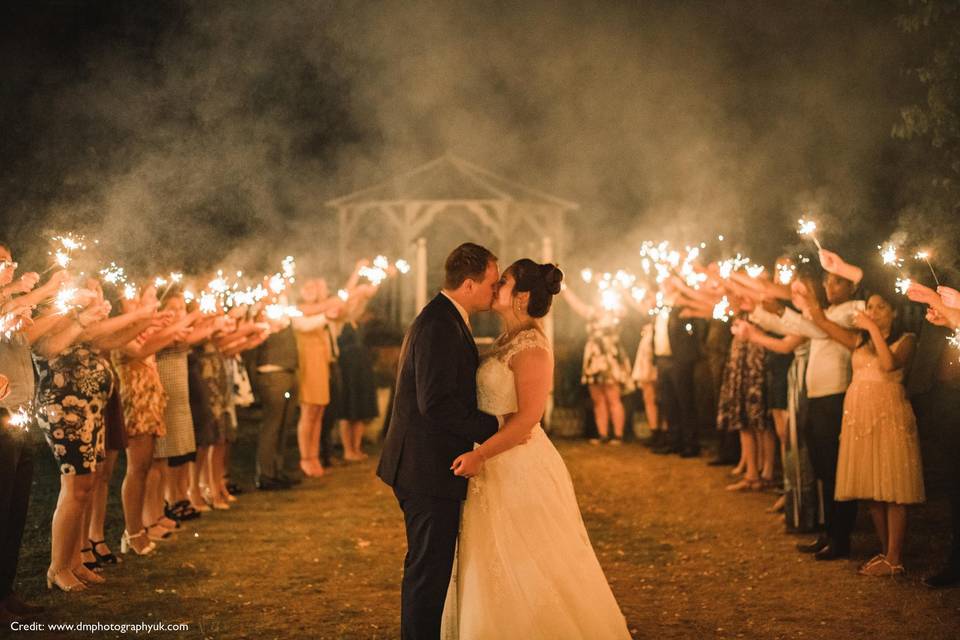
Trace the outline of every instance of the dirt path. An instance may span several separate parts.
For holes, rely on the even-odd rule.
[[[820,564],[792,550],[797,538],[781,534],[781,525],[763,511],[773,496],[724,493],[726,470],[706,467],[702,460],[657,457],[636,446],[599,449],[576,441],[558,443],[571,471],[591,538],[636,638],[946,638],[960,635],[960,590],[930,593],[919,584],[919,577],[943,552],[943,504],[925,506],[912,525],[908,577],[896,581],[858,577],[855,560]],[[283,493],[245,493],[236,509],[205,516],[150,558],[131,558],[106,572],[110,584],[79,594],[46,594],[41,583],[48,545],[45,527],[54,495],[46,464],[40,464],[20,583],[23,591],[52,608],[41,620],[90,623],[189,622],[191,631],[159,637],[222,638],[397,638],[399,590],[404,541],[401,517],[392,494],[373,475],[374,461],[335,469],[331,475]],[[865,519],[855,542],[860,557],[875,551]],[[110,504],[110,540],[117,540],[120,528],[117,504]],[[115,634],[34,634],[29,637],[132,637]]]

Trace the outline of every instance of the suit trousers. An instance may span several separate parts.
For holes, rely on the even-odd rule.
[[[439,640],[444,604],[451,576],[459,530],[462,500],[442,498],[407,492],[397,486],[393,488],[404,516],[408,548],[404,562],[404,573],[401,585],[401,640]]]
[[[844,393],[827,396],[807,399],[805,436],[815,477],[820,482],[822,491],[822,502],[825,531],[829,539],[842,550],[849,547],[850,537],[855,526],[858,506],[857,501],[838,501],[834,500],[839,450],[839,442],[843,416]]]
[[[698,416],[694,383],[695,361],[679,361],[672,358],[657,357],[656,362],[659,392],[665,409],[671,446],[677,450],[694,450],[699,448],[698,423]]]
[[[32,446],[27,434],[0,424],[0,600],[4,599],[12,592],[17,569],[18,561],[30,497],[33,472]]]
[[[257,478],[277,478],[282,476],[285,465],[284,460],[286,437],[290,430],[295,428],[297,400],[296,393],[296,373],[287,371],[257,372],[254,378],[255,390],[262,407],[262,422],[258,437],[256,458],[257,464],[256,472]]]

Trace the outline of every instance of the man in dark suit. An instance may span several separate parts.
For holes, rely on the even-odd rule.
[[[658,390],[664,406],[667,420],[669,443],[653,450],[659,454],[675,453],[685,457],[696,457],[700,453],[697,406],[694,383],[694,372],[696,364],[701,355],[701,342],[705,325],[703,320],[683,318],[681,307],[673,307],[666,316],[666,309],[655,319],[653,336],[655,361],[658,377]]]
[[[477,410],[476,376],[480,358],[470,328],[469,313],[490,310],[499,278],[496,257],[486,249],[468,242],[454,250],[446,260],[444,289],[420,313],[407,332],[402,345],[393,411],[376,475],[393,488],[404,515],[408,545],[401,591],[401,635],[404,640],[438,640],[445,597],[452,570],[462,504],[467,492],[467,478],[455,476],[450,469],[454,459],[498,432],[498,419]]]

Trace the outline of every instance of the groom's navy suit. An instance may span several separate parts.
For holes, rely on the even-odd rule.
[[[461,501],[466,497],[467,479],[453,475],[450,468],[454,459],[495,434],[498,428],[498,419],[477,410],[476,376],[479,356],[471,333],[454,304],[440,293],[422,311],[409,328],[402,347],[393,410],[377,473],[380,478],[394,489],[405,518],[408,545],[402,584],[401,630],[403,640],[439,639],[442,612],[453,563],[459,524]]]

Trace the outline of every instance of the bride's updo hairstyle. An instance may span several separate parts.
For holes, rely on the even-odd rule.
[[[515,280],[514,293],[530,292],[527,313],[534,318],[543,318],[551,308],[553,296],[560,293],[564,273],[554,264],[539,264],[529,259],[520,259],[511,265],[508,270]]]

